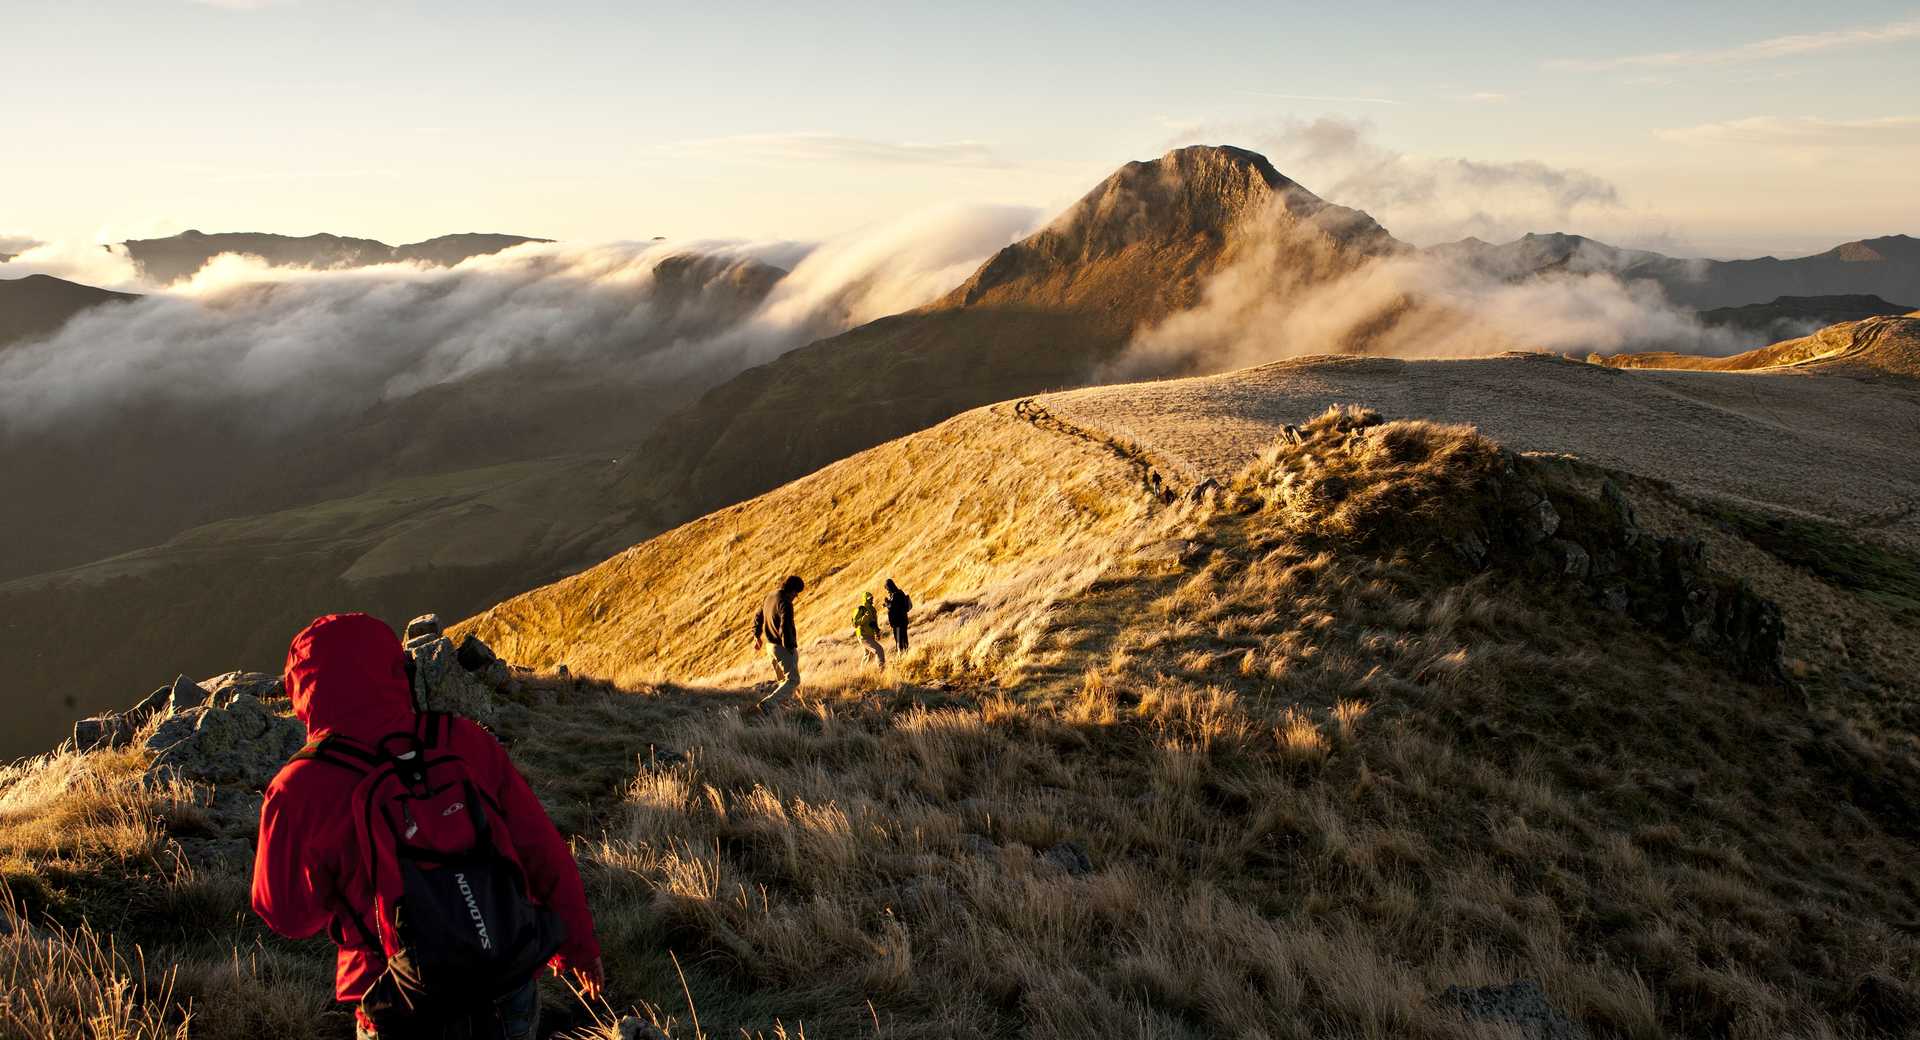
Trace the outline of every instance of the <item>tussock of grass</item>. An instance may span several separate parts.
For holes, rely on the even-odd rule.
[[[1301,443],[1282,439],[1239,475],[1231,485],[1246,507],[1275,511],[1288,529],[1352,544],[1408,546],[1428,532],[1470,529],[1478,522],[1483,486],[1507,465],[1498,447],[1467,426],[1446,426],[1417,421],[1386,421],[1370,410],[1336,406],[1301,427]]]
[[[0,1033],[25,1038],[83,1036],[98,1040],[185,1040],[190,1035],[187,1021],[168,1022],[172,978],[163,971],[152,989],[142,963],[130,965],[117,949],[87,925],[70,930],[31,922],[10,904],[0,904]]]
[[[247,911],[248,863],[192,864],[176,839],[210,834],[207,789],[178,780],[148,780],[146,752],[133,748],[84,754],[59,752],[0,769],[0,982],[7,982],[0,1015],[7,1036],[136,1039],[168,1037],[330,1036],[345,1019],[331,1007],[331,971],[314,944],[290,944],[265,934]]]

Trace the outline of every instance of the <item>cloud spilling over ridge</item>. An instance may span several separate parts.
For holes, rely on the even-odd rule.
[[[1582,217],[1619,211],[1622,204],[1616,187],[1607,180],[1579,170],[1555,167],[1535,161],[1487,161],[1462,158],[1408,155],[1376,143],[1368,123],[1325,117],[1248,125],[1199,125],[1183,128],[1171,144],[1203,143],[1209,139],[1242,140],[1268,157],[1279,170],[1330,201],[1366,211],[1400,239],[1421,245],[1471,236],[1497,241],[1528,232],[1563,229]]]
[[[41,274],[115,291],[145,292],[153,288],[143,277],[123,246],[110,246],[73,240],[40,241],[28,236],[14,236],[11,241],[19,246],[18,250],[8,247],[8,241],[0,238],[0,254],[17,253],[10,261],[0,262],[0,277],[9,279]]]
[[[1506,278],[1447,255],[1412,251],[1371,259],[1332,280],[1310,281],[1299,278],[1301,253],[1314,246],[1277,232],[1258,238],[1240,260],[1209,279],[1200,304],[1136,335],[1110,375],[1131,376],[1216,372],[1309,354],[1358,353],[1418,358],[1481,356],[1512,350],[1538,350],[1574,354],[1650,349],[1709,354],[1727,354],[1754,345],[1734,331],[1703,326],[1692,312],[1674,307],[1652,282],[1627,283],[1604,269],[1565,271],[1525,278]]]
[[[661,242],[594,245],[528,244],[445,268],[401,264],[323,271],[267,267],[256,258],[224,254],[184,283],[111,310],[83,312],[49,340],[16,345],[0,357],[0,430],[16,432],[79,423],[105,413],[158,405],[222,409],[281,426],[344,416],[466,378],[528,366],[571,366],[600,380],[711,383],[823,335],[927,302],[964,278],[984,257],[1026,231],[1037,219],[1034,210],[978,206],[921,214],[821,243]],[[47,265],[54,256],[44,247],[23,258]],[[0,277],[31,273],[15,263],[0,265]],[[91,259],[85,250],[57,255],[76,261]]]

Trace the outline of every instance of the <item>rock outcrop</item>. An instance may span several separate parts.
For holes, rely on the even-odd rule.
[[[81,751],[127,747],[147,733],[141,745],[155,754],[151,769],[154,775],[261,789],[306,739],[305,726],[284,706],[285,690],[281,677],[261,672],[234,671],[200,681],[182,674],[125,711],[106,713],[75,722],[72,746]],[[520,685],[511,668],[480,639],[468,633],[457,645],[443,634],[437,615],[425,614],[409,622],[407,649],[412,669],[415,708],[463,715],[485,726],[494,726],[499,714],[499,693],[517,691]]]
[[[1445,545],[1459,561],[1476,570],[1498,567],[1569,587],[1593,603],[1695,647],[1753,678],[1778,679],[1784,675],[1784,622],[1778,605],[1756,594],[1743,583],[1718,575],[1708,564],[1704,542],[1695,537],[1658,535],[1643,527],[1626,495],[1612,479],[1603,479],[1597,499],[1568,484],[1541,480],[1540,463],[1503,452],[1505,466],[1492,482],[1479,522],[1444,535]]]
[[[469,632],[457,646],[441,632],[436,620],[430,630],[424,627],[406,643],[406,648],[412,663],[415,706],[417,710],[445,712],[464,716],[490,728],[497,720],[496,694],[507,688],[512,681],[511,670],[484,642]],[[411,633],[421,619],[408,627]]]
[[[1541,492],[1545,502],[1566,518],[1546,554],[1524,561],[1525,567],[1573,585],[1593,602],[1689,644],[1754,678],[1779,679],[1784,675],[1785,624],[1777,604],[1756,594],[1747,584],[1718,575],[1708,564],[1704,542],[1696,537],[1659,535],[1644,529],[1624,492],[1612,479],[1605,479],[1597,500],[1586,498],[1570,487]]]
[[[1470,572],[1497,571],[1538,584],[1555,586],[1695,648],[1753,679],[1783,680],[1785,624],[1778,605],[1710,568],[1700,538],[1656,533],[1643,525],[1622,488],[1602,471],[1578,463],[1517,455],[1468,429],[1417,422],[1388,422],[1369,409],[1334,409],[1305,425],[1303,442],[1282,441],[1236,481],[1241,491],[1291,513],[1296,523],[1362,546],[1448,561]]]
[[[210,703],[170,714],[147,739],[144,746],[155,753],[152,771],[168,771],[185,779],[216,783],[235,783],[262,789],[306,740],[305,726],[296,718],[278,713],[250,693],[235,693],[221,704]]]
[[[410,643],[424,637],[441,635],[443,631],[442,625],[436,613],[427,613],[409,620],[402,637],[404,642]]]

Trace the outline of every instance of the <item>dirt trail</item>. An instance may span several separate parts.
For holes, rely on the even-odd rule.
[[[1138,471],[1145,491],[1164,502],[1172,502],[1197,482],[1189,471],[1175,477],[1169,475],[1178,464],[1176,460],[1159,459],[1151,450],[1124,437],[1061,419],[1033,398],[1017,401],[1013,407],[1013,414],[1040,429],[1083,440],[1106,449]]]

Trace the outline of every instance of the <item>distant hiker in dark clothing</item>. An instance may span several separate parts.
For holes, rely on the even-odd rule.
[[[913,604],[908,596],[890,577],[885,584],[887,594],[884,603],[897,652],[904,653],[908,648],[908,618]]]
[[[879,641],[878,620],[872,593],[868,592],[864,596],[863,602],[855,609],[853,616],[853,624],[856,636],[863,646],[863,661],[876,661],[883,669],[885,665],[885,652]]]
[[[797,637],[794,616],[794,600],[806,585],[799,576],[789,576],[777,590],[767,596],[755,617],[753,630],[756,648],[767,650],[774,670],[776,687],[755,705],[753,710],[762,711],[782,706],[794,695],[800,681]]]

